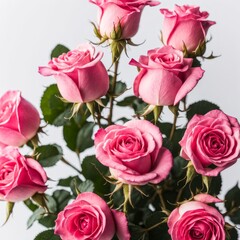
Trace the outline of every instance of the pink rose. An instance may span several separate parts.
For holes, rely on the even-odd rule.
[[[152,105],[164,106],[171,105],[175,105],[191,91],[196,85],[198,81],[202,78],[204,71],[199,67],[192,68],[192,59],[188,58],[184,58],[182,51],[176,50],[170,46],[165,46],[165,47],[153,49],[148,51],[147,56],[140,56],[139,62],[132,59],[129,64],[139,67],[141,70],[138,75],[135,79],[134,84],[134,93],[137,97],[141,97],[143,100],[145,102]]]
[[[105,129],[99,129],[95,136],[96,158],[104,165],[109,167],[112,175],[117,179],[125,183],[135,185],[143,185],[148,183],[148,182],[156,184],[160,182],[167,177],[173,164],[171,152],[162,146],[162,136],[158,127],[146,120],[134,120],[126,122],[123,126],[115,125],[110,126]]]
[[[83,44],[85,45],[80,45],[77,49],[64,53],[57,58],[54,58],[49,62],[47,67],[39,67],[39,73],[45,76],[49,76],[53,75],[57,81],[58,88],[61,94],[66,100],[70,102],[77,103],[90,102],[98,99],[106,94],[108,90],[109,86],[109,79],[108,74],[102,62],[100,61],[103,56],[102,52],[95,53],[95,48],[90,44]]]
[[[146,5],[155,6],[159,4],[159,1],[145,0],[117,0],[119,1],[113,0],[88,0],[98,6],[99,6],[100,10],[98,20],[98,29],[102,37],[106,36],[111,39],[111,33],[118,27],[119,23],[121,27],[121,35],[120,39],[129,39],[137,33],[139,26],[140,19],[142,11]]]
[[[162,32],[163,41],[166,45],[170,45],[179,50],[183,50],[185,45],[189,53],[192,52],[199,46],[197,45],[204,43],[208,29],[216,23],[205,19],[210,15],[206,12],[200,12],[199,6],[190,6],[186,5],[182,6],[175,5],[174,11],[170,11],[167,9],[161,9],[160,11],[164,16]]]
[[[172,240],[194,240],[198,239],[205,240],[225,240],[225,235],[224,226],[225,222],[223,216],[215,208],[210,206],[206,204],[205,200],[212,200],[212,196],[208,195],[209,197],[205,196],[204,201],[192,201],[183,204],[179,207],[173,210],[170,215],[168,219],[169,234],[171,235]],[[211,201],[207,201],[207,203],[211,203]],[[217,200],[213,202],[217,202]]]
[[[61,212],[58,215],[56,222],[55,234],[59,234],[62,240],[77,240],[81,239],[96,240],[111,240],[116,233],[120,240],[129,240],[130,236],[127,224],[127,220],[124,213],[114,210],[110,209],[104,200],[97,195],[93,193],[89,192],[85,192],[78,195],[76,200],[75,200],[70,204]]]
[[[20,146],[24,144],[29,140],[36,134],[39,127],[40,121],[40,117],[38,112],[34,106],[29,102],[21,96],[21,91],[7,91],[0,99],[0,142],[6,145],[16,146]]]
[[[47,180],[47,177],[45,172],[41,165],[35,160],[30,158],[26,158],[20,154],[16,148],[9,146],[0,150],[0,200],[4,200],[12,202],[21,201],[25,200],[34,195],[36,192],[43,193],[47,188],[45,184]]]
[[[240,126],[236,118],[226,115],[222,111],[218,110],[213,110],[204,115],[196,115],[192,118],[188,124],[184,135],[180,143],[182,148],[181,152],[181,156],[187,160],[191,160],[194,166],[196,171],[200,174],[208,176],[217,176],[221,171],[230,166],[234,164],[240,156]]]

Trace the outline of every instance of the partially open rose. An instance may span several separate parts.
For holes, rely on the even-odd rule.
[[[48,188],[45,184],[47,180],[47,177],[45,172],[41,165],[35,160],[31,158],[26,158],[20,154],[17,148],[12,147],[8,146],[0,150],[0,200],[4,200],[12,202],[21,201],[25,200],[34,195],[37,192],[42,193]]]
[[[136,185],[143,185],[149,182],[152,183],[159,183],[167,177],[173,164],[171,152],[162,146],[162,136],[158,127],[157,127],[148,121],[144,120],[134,120],[126,122],[123,126],[115,125],[110,126],[105,129],[101,129],[96,133],[95,137],[96,157],[102,164],[109,167],[112,175],[117,179],[125,183]]]
[[[20,146],[24,144],[29,140],[36,134],[39,127],[40,121],[40,117],[38,112],[36,108],[32,104],[22,97],[20,91],[7,91],[0,99],[0,143],[7,145],[14,146]]]
[[[139,67],[141,70],[135,79],[134,84],[134,93],[137,97],[141,97],[143,101],[149,104],[154,105],[162,106],[175,105],[191,91],[202,77],[204,72],[200,67],[192,67],[192,59],[188,58],[184,58],[183,53],[180,51],[175,49],[170,46],[165,46],[165,47],[153,49],[148,51],[147,56],[141,55],[138,62],[132,59],[129,64]]]
[[[62,240],[77,240],[81,239],[96,240],[111,240],[115,234],[115,232],[119,240],[130,240],[130,235],[128,230],[127,221],[125,214],[123,213],[109,208],[105,201],[95,194],[90,192],[86,192],[78,195],[77,199],[67,206],[65,208],[62,212],[59,213],[56,222],[55,234],[59,234]]]
[[[49,76],[53,75],[57,81],[58,88],[63,98],[70,102],[77,103],[90,102],[98,99],[106,94],[108,90],[109,86],[109,79],[107,71],[104,66],[102,62],[100,61],[103,56],[102,52],[96,52],[95,48],[90,44],[86,43],[81,45],[77,48],[67,53],[64,53],[57,58],[53,58],[46,67],[39,67],[39,73],[45,76]]]

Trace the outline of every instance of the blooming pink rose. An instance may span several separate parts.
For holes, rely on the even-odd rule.
[[[80,45],[77,49],[64,53],[57,58],[54,58],[49,62],[47,67],[39,67],[39,73],[45,76],[53,75],[57,81],[58,88],[61,94],[66,100],[70,102],[77,103],[90,102],[98,99],[106,94],[108,90],[109,86],[109,79],[108,74],[102,62],[100,61],[103,56],[102,52],[95,53],[95,48],[90,44],[83,44],[85,45]]]
[[[38,112],[34,106],[29,102],[21,96],[21,91],[7,91],[0,99],[0,142],[6,145],[16,146],[20,146],[24,144],[29,140],[36,134],[39,127],[40,121],[40,117]]]
[[[193,59],[189,58],[184,58],[182,51],[176,50],[170,46],[165,46],[165,47],[153,49],[148,51],[147,56],[140,56],[139,62],[132,59],[129,64],[139,67],[141,70],[136,78],[134,82],[134,93],[137,97],[141,97],[143,100],[145,102],[152,105],[164,106],[169,105],[175,105],[191,91],[196,85],[198,81],[202,78],[204,71],[199,67],[191,68]]]
[[[105,201],[95,194],[90,192],[85,192],[78,195],[76,200],[75,200],[70,204],[61,212],[58,215],[56,222],[55,234],[59,234],[62,240],[77,240],[81,239],[96,240],[111,240],[116,233],[120,240],[130,240],[130,235],[128,230],[127,221],[125,214],[123,213],[109,208]]]
[[[173,164],[171,152],[162,146],[162,136],[158,127],[146,120],[133,120],[126,122],[123,126],[115,125],[110,126],[105,129],[99,129],[95,136],[96,158],[104,165],[109,167],[112,175],[117,179],[125,183],[136,185],[143,185],[149,182],[155,184],[160,182],[167,177]]]
[[[163,41],[166,45],[170,45],[177,49],[182,50],[184,49],[184,44],[188,51],[189,52],[193,52],[197,48],[199,44],[204,43],[208,29],[212,26],[215,22],[207,20],[205,19],[210,15],[206,12],[200,12],[199,6],[190,6],[186,5],[182,6],[175,5],[174,11],[170,11],[167,9],[161,9],[160,11],[164,16],[162,32]]]
[[[225,224],[223,216],[213,207],[209,206],[205,203],[201,201],[192,201],[185,203],[180,206],[172,211],[168,219],[169,234],[171,235],[172,240],[194,240],[198,239],[205,240],[225,240],[225,236],[224,225]],[[212,200],[213,197],[209,195],[209,200]]]
[[[45,172],[41,165],[35,160],[30,158],[26,158],[20,154],[16,148],[9,146],[0,150],[0,200],[4,200],[12,202],[21,201],[25,200],[34,195],[36,192],[43,193],[47,188],[45,184],[47,180],[47,177]]]
[[[111,34],[117,27],[120,23],[121,29],[121,39],[128,39],[132,37],[137,33],[139,26],[140,19],[142,11],[146,5],[155,6],[159,4],[159,1],[145,0],[88,0],[100,7],[100,10],[98,20],[98,26],[101,36],[111,38]]]
[[[187,160],[191,160],[197,172],[203,175],[210,176],[217,176],[221,171],[230,166],[234,164],[240,156],[240,126],[236,118],[226,115],[222,111],[218,110],[213,110],[204,115],[196,115],[192,118],[188,124],[184,135],[180,143],[182,148],[181,152],[181,156]]]

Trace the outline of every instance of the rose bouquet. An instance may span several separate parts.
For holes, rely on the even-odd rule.
[[[39,68],[39,73],[44,76],[52,76],[57,82],[46,88],[41,99],[42,121],[38,112],[33,105],[24,98],[19,91],[8,91],[0,99],[0,199],[7,202],[7,211],[6,222],[14,210],[15,203],[21,201],[33,212],[27,223],[29,228],[36,220],[47,229],[33,238],[37,240],[50,239],[76,240],[80,239],[105,240],[118,239],[122,240],[159,239],[196,239],[211,240],[238,239],[237,227],[240,215],[239,187],[237,185],[227,192],[224,199],[218,199],[221,188],[221,172],[235,163],[240,156],[240,125],[237,119],[220,110],[216,104],[203,100],[189,104],[187,97],[203,77],[205,71],[201,66],[202,60],[214,58],[213,54],[206,56],[208,30],[216,22],[208,20],[208,13],[195,6],[175,6],[174,10],[161,8],[160,12],[164,18],[159,46],[144,53],[137,59],[130,58],[124,69],[136,67],[136,74],[132,87],[120,80],[119,64],[124,54],[129,55],[129,48],[140,48],[141,44],[134,43],[132,39],[138,31],[142,11],[146,6],[155,7],[159,5],[159,1],[147,0],[130,1],[126,0],[89,0],[98,7],[98,20],[92,23],[97,40],[79,44],[76,48],[71,50],[60,44],[53,49],[50,61]],[[43,145],[40,141],[50,124],[62,130],[66,146],[78,156],[81,167],[76,167],[64,152],[61,146],[54,144]],[[59,171],[59,179],[53,181],[43,169],[54,166],[60,161],[72,168],[72,175],[63,179]],[[104,57],[100,46],[107,46],[111,54],[112,64],[106,67],[103,63]],[[167,110],[173,116],[170,122],[164,120],[164,114]],[[121,108],[130,113],[119,117],[116,111]],[[28,148],[28,154],[22,154]],[[131,87],[134,95],[129,92]]]

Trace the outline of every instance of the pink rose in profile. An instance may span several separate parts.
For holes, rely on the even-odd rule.
[[[105,129],[99,129],[95,136],[96,158],[104,165],[109,167],[112,176],[124,183],[135,185],[143,185],[149,183],[159,183],[167,177],[173,164],[171,152],[162,146],[162,136],[158,127],[146,120],[134,120],[126,122],[123,126],[115,125],[110,126]]]
[[[36,134],[39,127],[40,121],[40,117],[38,112],[36,108],[32,104],[22,97],[20,91],[7,91],[0,99],[0,143],[7,145],[16,146],[20,146],[24,144],[29,140]]]
[[[120,39],[129,39],[137,33],[141,16],[142,11],[146,5],[155,6],[159,4],[159,1],[145,0],[107,0],[109,1],[103,0],[88,0],[95,4],[100,8],[98,20],[98,29],[102,37],[106,36],[111,39],[111,33],[118,27],[119,23],[121,27],[121,35]]]
[[[203,198],[203,202],[200,198],[203,196],[200,196],[196,197],[201,201],[193,201],[187,202],[181,205],[177,208],[172,211],[168,219],[169,234],[171,235],[171,240],[194,240],[198,239],[207,240],[225,240],[225,232],[224,228],[225,222],[223,217],[219,211],[215,208],[208,205],[205,203],[214,203],[220,201],[209,195],[204,194]],[[205,201],[209,199],[211,201]]]
[[[161,9],[160,11],[164,16],[162,32],[163,41],[166,45],[170,45],[179,50],[183,50],[185,46],[189,52],[193,52],[198,46],[200,44],[204,43],[206,38],[207,32],[210,27],[216,22],[207,20],[207,17],[210,15],[206,12],[201,12],[199,6],[191,6],[187,5],[181,6],[175,5],[174,12],[167,9]]]
[[[182,148],[181,152],[181,156],[187,160],[191,160],[194,166],[196,171],[200,174],[208,176],[217,176],[221,171],[234,164],[240,156],[240,126],[236,118],[226,115],[222,111],[218,110],[213,110],[204,115],[196,115],[192,118],[188,124],[184,135],[180,143]]]
[[[30,158],[26,158],[20,154],[16,148],[9,146],[0,150],[0,200],[3,200],[13,202],[22,201],[27,199],[32,196],[37,192],[41,193],[45,192],[47,188],[45,184],[47,180],[47,177],[45,172],[41,165],[35,160]]]
[[[102,62],[100,61],[104,54],[101,52],[96,53],[94,47],[90,44],[82,44],[78,48],[68,52],[69,53],[64,53],[57,58],[53,58],[46,67],[39,67],[39,73],[45,76],[49,76],[53,75],[57,81],[58,88],[63,98],[70,102],[77,103],[81,103],[90,102],[98,99],[106,94],[108,90],[109,86],[109,79],[108,74]]]
[[[124,213],[114,210],[110,209],[104,200],[97,195],[93,193],[89,192],[85,192],[78,195],[76,199],[72,203],[65,207],[63,211],[59,213],[56,221],[55,234],[60,235],[62,240],[77,240],[81,239],[96,240],[111,240],[115,234],[117,235],[119,240],[130,240],[130,235],[128,229],[126,217]]]
[[[184,58],[182,51],[176,50],[170,46],[165,46],[165,47],[153,49],[148,51],[147,56],[140,56],[139,62],[132,59],[129,64],[139,67],[141,70],[138,75],[135,79],[134,84],[134,93],[137,97],[141,97],[143,101],[151,105],[166,106],[171,105],[175,105],[191,91],[196,85],[198,81],[202,78],[204,71],[199,67],[191,67],[193,59],[189,58]]]

